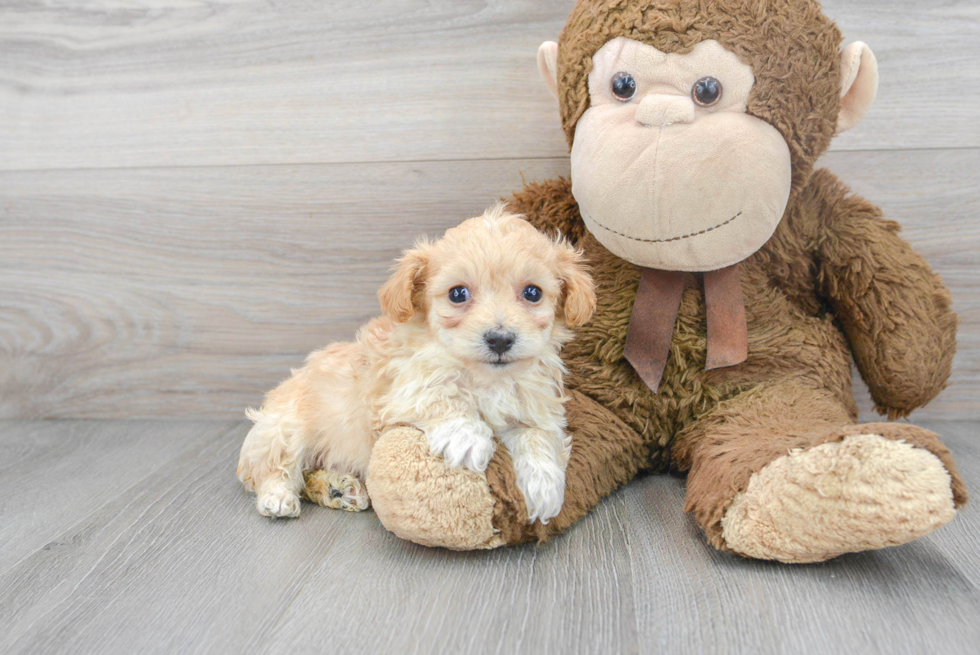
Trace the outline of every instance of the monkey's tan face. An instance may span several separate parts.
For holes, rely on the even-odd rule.
[[[701,42],[689,54],[667,54],[634,40],[619,37],[605,44],[595,55],[589,79],[590,107],[578,121],[571,154],[572,191],[589,230],[608,250],[636,264],[665,270],[703,271],[719,269],[747,258],[769,239],[783,215],[791,188],[791,163],[789,149],[777,129],[745,112],[754,77],[751,68],[714,40]]]

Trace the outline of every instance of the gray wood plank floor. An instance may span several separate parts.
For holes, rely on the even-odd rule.
[[[885,551],[847,556],[820,565],[790,566],[745,560],[711,550],[682,510],[684,481],[672,476],[645,476],[610,498],[568,533],[546,545],[461,554],[416,546],[386,533],[371,512],[352,515],[306,505],[299,520],[274,522],[259,516],[232,474],[245,424],[226,421],[0,421],[0,653],[236,653],[240,652],[543,653],[975,653],[980,642],[980,517],[969,505],[952,524],[915,543]],[[926,422],[944,436],[972,490],[980,479],[980,451],[976,422]]]

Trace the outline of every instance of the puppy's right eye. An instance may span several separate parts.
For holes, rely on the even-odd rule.
[[[542,298],[542,290],[535,285],[527,285],[524,289],[522,294],[525,300],[531,303],[538,303]]]
[[[470,296],[469,290],[464,286],[457,286],[450,289],[448,296],[450,301],[455,304],[462,304],[469,300]]]

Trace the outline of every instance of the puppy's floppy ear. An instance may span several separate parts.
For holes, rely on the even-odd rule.
[[[563,305],[566,324],[570,327],[577,327],[583,325],[591,318],[596,306],[595,284],[584,263],[582,253],[563,243],[558,243],[558,276],[563,286]]]
[[[428,244],[423,242],[417,244],[415,248],[404,252],[403,256],[399,259],[392,275],[379,291],[378,296],[382,311],[385,316],[399,323],[407,321],[414,315],[416,308],[420,307],[420,298],[430,258]]]

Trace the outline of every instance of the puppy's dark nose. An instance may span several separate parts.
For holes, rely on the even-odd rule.
[[[484,334],[485,341],[490,350],[500,355],[510,350],[514,343],[516,338],[515,333],[510,331],[505,332],[493,331],[489,331]]]

